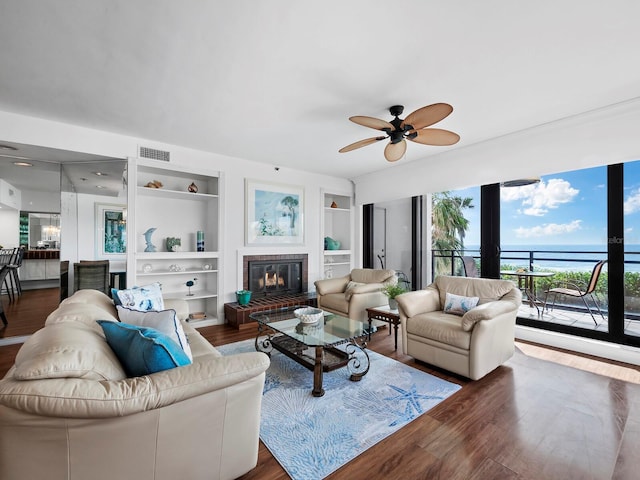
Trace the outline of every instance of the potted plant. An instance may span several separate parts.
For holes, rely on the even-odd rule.
[[[406,293],[407,291],[404,287],[399,284],[393,285],[387,285],[382,289],[382,293],[384,293],[389,299],[389,307],[393,310],[397,310],[398,306],[395,297],[403,293]]]

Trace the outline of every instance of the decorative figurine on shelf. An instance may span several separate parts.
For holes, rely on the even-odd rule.
[[[186,282],[186,286],[188,287],[188,292],[187,296],[191,296],[195,295],[191,292],[191,287],[195,286],[196,282],[197,282],[197,278],[192,279],[194,280],[190,280]]]
[[[172,252],[177,252],[181,250],[181,239],[177,237],[167,237],[166,240],[166,245],[167,251]]]
[[[152,234],[156,231],[157,227],[151,227],[142,235],[145,237],[146,247],[144,251],[145,252],[156,252],[157,250],[155,245],[153,245],[151,238]]]
[[[336,202],[334,201],[333,201],[330,206],[330,208],[338,208],[338,206]]]
[[[326,250],[339,250],[341,245],[340,241],[332,239],[331,237],[325,237],[324,241],[325,249]]]
[[[163,187],[163,183],[157,180],[154,180],[149,182],[144,186],[148,188],[153,188],[158,189]]]
[[[198,192],[198,188],[196,184],[193,181],[188,187],[188,191],[192,193],[196,193]]]

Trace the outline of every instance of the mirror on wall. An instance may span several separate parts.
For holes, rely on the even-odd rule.
[[[21,211],[19,218],[19,241],[20,245],[28,250],[60,250],[60,214],[56,213],[46,213]]]

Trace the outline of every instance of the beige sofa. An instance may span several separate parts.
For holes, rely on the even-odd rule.
[[[521,302],[521,292],[512,281],[460,277],[438,276],[433,283],[422,290],[410,292],[397,296],[401,326],[403,351],[414,358],[474,380],[481,378],[509,359],[514,353],[514,336],[516,315]],[[478,305],[462,315],[458,315],[444,312],[446,292],[465,297],[479,297]]]
[[[109,479],[164,480],[187,479],[234,479],[254,468],[257,462],[260,409],[265,375],[270,360],[262,353],[254,352],[224,357],[194,329],[188,323],[182,322],[193,353],[193,364],[135,378],[128,378],[107,343],[97,320],[117,320],[115,307],[107,296],[95,290],[82,290],[67,299],[47,318],[45,327],[24,344],[16,357],[16,363],[0,382],[0,479]],[[184,301],[168,302],[165,307],[175,309],[183,321],[189,313]]]
[[[316,288],[318,307],[324,310],[353,319],[363,321],[367,320],[366,308],[379,306],[388,304],[388,297],[381,292],[384,286],[397,284],[397,277],[393,270],[379,269],[353,269],[350,274],[342,277],[318,280],[314,282]]]

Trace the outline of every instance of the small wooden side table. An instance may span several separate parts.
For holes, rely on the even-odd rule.
[[[393,310],[388,306],[383,306],[368,308],[366,309],[368,317],[369,331],[371,332],[373,320],[380,320],[389,323],[389,336],[391,333],[391,327],[393,324],[395,339],[395,350],[397,350],[398,338],[398,327],[400,324],[400,319],[398,310]],[[369,341],[370,339],[370,333],[369,334]]]

